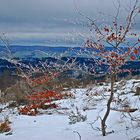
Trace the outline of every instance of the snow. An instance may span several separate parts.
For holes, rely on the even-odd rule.
[[[12,135],[5,135],[6,133],[0,135],[0,140],[80,140],[80,136],[82,140],[116,140],[120,139],[125,140],[130,140],[134,137],[140,134],[140,118],[139,120],[140,112],[140,100],[138,96],[134,96],[134,92],[136,91],[136,87],[140,85],[140,80],[131,79],[133,80],[130,80],[117,82],[115,86],[117,89],[115,98],[119,97],[122,101],[123,100],[127,101],[132,108],[137,108],[137,111],[130,114],[128,113],[124,113],[112,110],[109,117],[107,121],[107,132],[113,132],[104,137],[101,135],[101,131],[99,131],[100,127],[100,118],[104,115],[106,103],[110,93],[109,92],[110,85],[103,84],[102,86],[98,86],[92,85],[94,86],[88,88],[72,89],[70,92],[74,94],[75,98],[68,99],[62,100],[58,102],[61,107],[59,110],[48,110],[43,114],[35,116],[31,116],[19,115],[16,113],[16,109],[12,110],[4,109],[1,114],[1,118],[5,114],[9,114],[10,118],[12,130]],[[77,109],[80,114],[88,117],[84,122],[80,121],[73,124],[69,124],[70,120],[69,121],[69,116],[72,111],[77,115]],[[122,104],[117,103],[113,102],[112,104],[112,108],[122,108]],[[138,120],[133,121],[132,118],[136,117]],[[13,110],[16,114],[11,114]],[[48,115],[50,111],[53,114]]]

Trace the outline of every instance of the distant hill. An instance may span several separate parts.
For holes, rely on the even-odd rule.
[[[85,48],[77,47],[73,47],[75,48],[70,47],[56,46],[57,47],[43,46],[21,46],[13,45],[15,46],[10,46],[10,49],[14,57],[23,58],[33,57],[36,58],[41,58],[39,59],[46,57],[50,57],[54,56],[54,57],[60,54],[60,53],[64,55],[62,56],[69,56],[74,55],[72,56],[76,55],[76,52],[82,49],[83,49]],[[2,57],[4,55],[2,54],[5,50],[6,51],[4,46],[0,46],[0,53]]]
[[[75,63],[76,61],[76,65],[78,66],[80,65],[81,67],[88,66],[89,66],[89,70],[91,65],[94,65],[94,67],[98,73],[102,73],[106,72],[107,68],[107,67],[108,66],[104,65],[99,68],[95,65],[94,60],[95,59],[89,58],[77,57]],[[50,64],[57,61],[57,59],[52,57],[48,57],[46,58],[41,59],[37,58],[28,58],[20,59],[19,61],[24,64],[29,65],[29,64],[33,66],[41,64],[39,63],[42,62],[48,62],[46,63]],[[14,64],[11,63],[6,60],[2,59],[0,59],[0,71],[1,75],[6,69],[7,72],[7,70],[11,72],[11,73],[15,73],[16,72],[16,68]],[[138,74],[140,74],[140,61],[128,61],[123,67],[122,65],[122,69],[126,69],[135,71]],[[63,57],[62,59],[63,61],[67,61],[67,57]]]
[[[48,46],[21,46],[13,45],[15,46],[10,46],[11,52],[15,59],[19,60],[23,63],[25,64],[29,64],[34,65],[39,64],[40,61],[46,61],[50,63],[56,61],[58,57],[61,54],[63,60],[67,61],[67,57],[76,58],[76,63],[82,67],[84,67],[84,65],[88,65],[90,69],[91,64],[92,65],[96,65],[94,63],[94,59],[92,59],[89,54],[84,52],[86,52],[84,47],[70,47],[58,46],[54,47]],[[3,59],[7,52],[6,51],[4,46],[0,46],[0,73],[2,73],[6,70],[8,70],[13,73],[17,70],[16,69],[14,65],[7,61],[8,60]],[[140,71],[140,61],[128,61],[122,68],[132,69],[133,70]],[[94,66],[99,73],[101,72],[102,73],[106,71],[107,70],[107,66],[103,65],[99,70],[98,67]],[[106,46],[107,50],[112,50],[112,48],[111,47],[107,47]],[[91,47],[86,49],[90,52],[91,51],[92,51]],[[128,48],[124,48],[122,49],[126,49]],[[140,57],[139,54],[138,57]]]
[[[84,52],[87,52],[84,50],[86,50],[90,52],[92,51],[92,48],[77,47],[73,47],[57,46],[54,47],[50,46],[24,46],[12,45],[14,46],[10,46],[10,51],[11,49],[12,55],[16,58],[38,58],[40,59],[50,57],[56,57],[60,55],[60,54],[64,57],[77,57],[90,58],[90,56]],[[4,46],[0,46],[0,58],[4,58],[2,57],[5,55],[5,51],[7,53]],[[110,47],[106,47],[107,50],[111,50],[114,48]],[[123,49],[125,49],[124,47]]]

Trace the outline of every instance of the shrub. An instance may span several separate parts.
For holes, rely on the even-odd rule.
[[[48,109],[57,108],[58,106],[55,102],[55,101],[67,98],[72,96],[73,95],[69,94],[64,93],[66,94],[57,93],[56,91],[42,91],[44,92],[40,92],[27,96],[27,100],[29,101],[29,104],[25,106],[20,108],[19,111],[20,114],[25,115],[29,115],[33,116],[38,114],[39,113],[39,109]]]
[[[140,87],[138,87],[137,86],[135,95],[140,95]]]
[[[9,132],[11,130],[10,123],[9,119],[6,118],[4,121],[0,122],[0,133]]]

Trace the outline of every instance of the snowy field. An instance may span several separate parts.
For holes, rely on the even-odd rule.
[[[136,92],[136,87],[140,87],[140,80],[136,80],[132,80],[116,82],[115,87],[115,97],[112,103],[112,109],[109,117],[107,121],[107,129],[108,135],[104,137],[101,135],[100,126],[100,120],[103,116],[105,112],[107,100],[109,96],[110,92],[110,85],[106,83],[97,86],[93,85],[88,87],[84,89],[81,88],[77,89],[73,89],[70,91],[74,94],[75,98],[67,99],[58,102],[60,108],[57,110],[51,110],[43,111],[44,113],[37,116],[31,116],[19,115],[15,109],[4,109],[1,113],[1,119],[5,117],[7,113],[10,118],[12,131],[10,133],[6,133],[0,134],[0,140],[119,140],[117,139],[124,140],[131,140],[136,136],[140,135],[140,101],[139,96],[133,96]],[[130,113],[125,113],[121,111],[115,111],[120,110],[126,109],[126,105],[133,109],[138,109],[134,112]],[[139,140],[140,136],[135,139],[132,140]]]

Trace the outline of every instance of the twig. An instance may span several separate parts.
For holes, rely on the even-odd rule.
[[[73,133],[75,133],[79,136],[79,140],[82,140],[82,138],[79,132],[77,131],[73,131]]]

